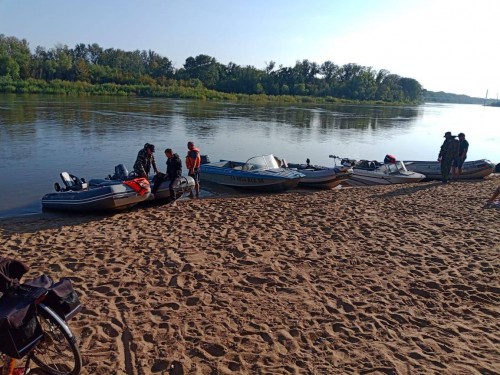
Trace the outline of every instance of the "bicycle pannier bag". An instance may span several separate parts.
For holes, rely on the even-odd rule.
[[[0,300],[0,351],[10,357],[19,359],[26,355],[43,337],[42,331],[36,315],[36,308],[32,299],[20,296],[13,297],[4,295]]]
[[[59,282],[52,285],[46,298],[43,303],[49,307],[61,317],[65,320],[69,320],[80,311],[82,307],[78,296],[72,286],[70,279],[66,278],[62,278]]]

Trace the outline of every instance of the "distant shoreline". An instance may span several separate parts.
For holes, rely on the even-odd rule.
[[[0,93],[9,94],[31,94],[54,95],[83,96],[127,96],[206,100],[243,102],[295,104],[300,103],[325,104],[359,104],[392,106],[415,105],[423,104],[423,102],[403,102],[367,101],[338,98],[329,96],[321,97],[289,95],[245,94],[227,93],[200,87],[193,87],[177,85],[171,85],[167,86],[155,85],[118,84],[114,83],[94,84],[80,81],[76,82],[59,80],[48,81],[31,79],[6,82],[0,82]]]

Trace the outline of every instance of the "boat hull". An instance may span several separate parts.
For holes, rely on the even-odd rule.
[[[485,177],[494,172],[495,166],[492,162],[486,159],[480,159],[482,160],[470,161],[466,161],[463,166],[461,176],[460,174],[460,179],[480,179]],[[409,170],[420,173],[425,174],[427,179],[441,179],[441,166],[440,162],[434,161],[404,161],[407,168]]]
[[[86,190],[58,192],[46,194],[42,199],[42,209],[49,210],[75,212],[114,211],[129,208],[149,198],[149,193],[142,196],[126,185],[120,183],[118,184],[91,188]]]
[[[193,178],[189,176],[182,176],[176,180],[173,185],[173,190],[179,194],[183,194],[191,191],[195,186],[195,182]],[[157,190],[149,198],[149,200],[164,200],[170,198],[170,192],[169,187],[170,179],[162,182]]]
[[[361,186],[384,185],[397,184],[412,183],[416,183],[421,181],[425,179],[425,175],[420,174],[411,172],[399,175],[393,175],[380,173],[376,173],[372,171],[358,170],[355,168],[353,173],[351,177],[347,182],[352,186]]]
[[[330,189],[339,185],[350,178],[352,174],[352,170],[342,171],[337,168],[332,168],[317,166],[309,166],[302,164],[298,164],[288,163],[288,168],[295,170],[305,175],[300,179],[299,186],[321,189]]]

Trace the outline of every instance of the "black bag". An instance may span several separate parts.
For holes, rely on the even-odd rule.
[[[10,292],[3,295],[0,299],[0,351],[10,357],[19,359],[26,355],[43,337],[43,333],[37,318],[35,305],[32,297],[16,294],[12,295]]]
[[[43,303],[53,310],[64,320],[68,320],[81,311],[82,307],[78,296],[72,286],[70,279],[66,278],[62,278],[59,282],[52,285],[49,289],[49,291]]]

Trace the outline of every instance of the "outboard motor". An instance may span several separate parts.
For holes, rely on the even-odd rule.
[[[126,180],[129,174],[128,170],[127,169],[123,164],[118,164],[120,165],[115,166],[115,172],[113,176],[110,178],[113,180],[119,180],[121,181]]]
[[[396,163],[396,159],[395,156],[388,154],[387,154],[384,159],[384,164],[392,164]]]
[[[210,161],[209,155],[200,155],[201,159],[201,164],[207,164],[211,163],[211,159]]]
[[[351,167],[356,165],[356,160],[347,158],[342,158],[341,160],[341,164],[342,166],[346,166]]]

